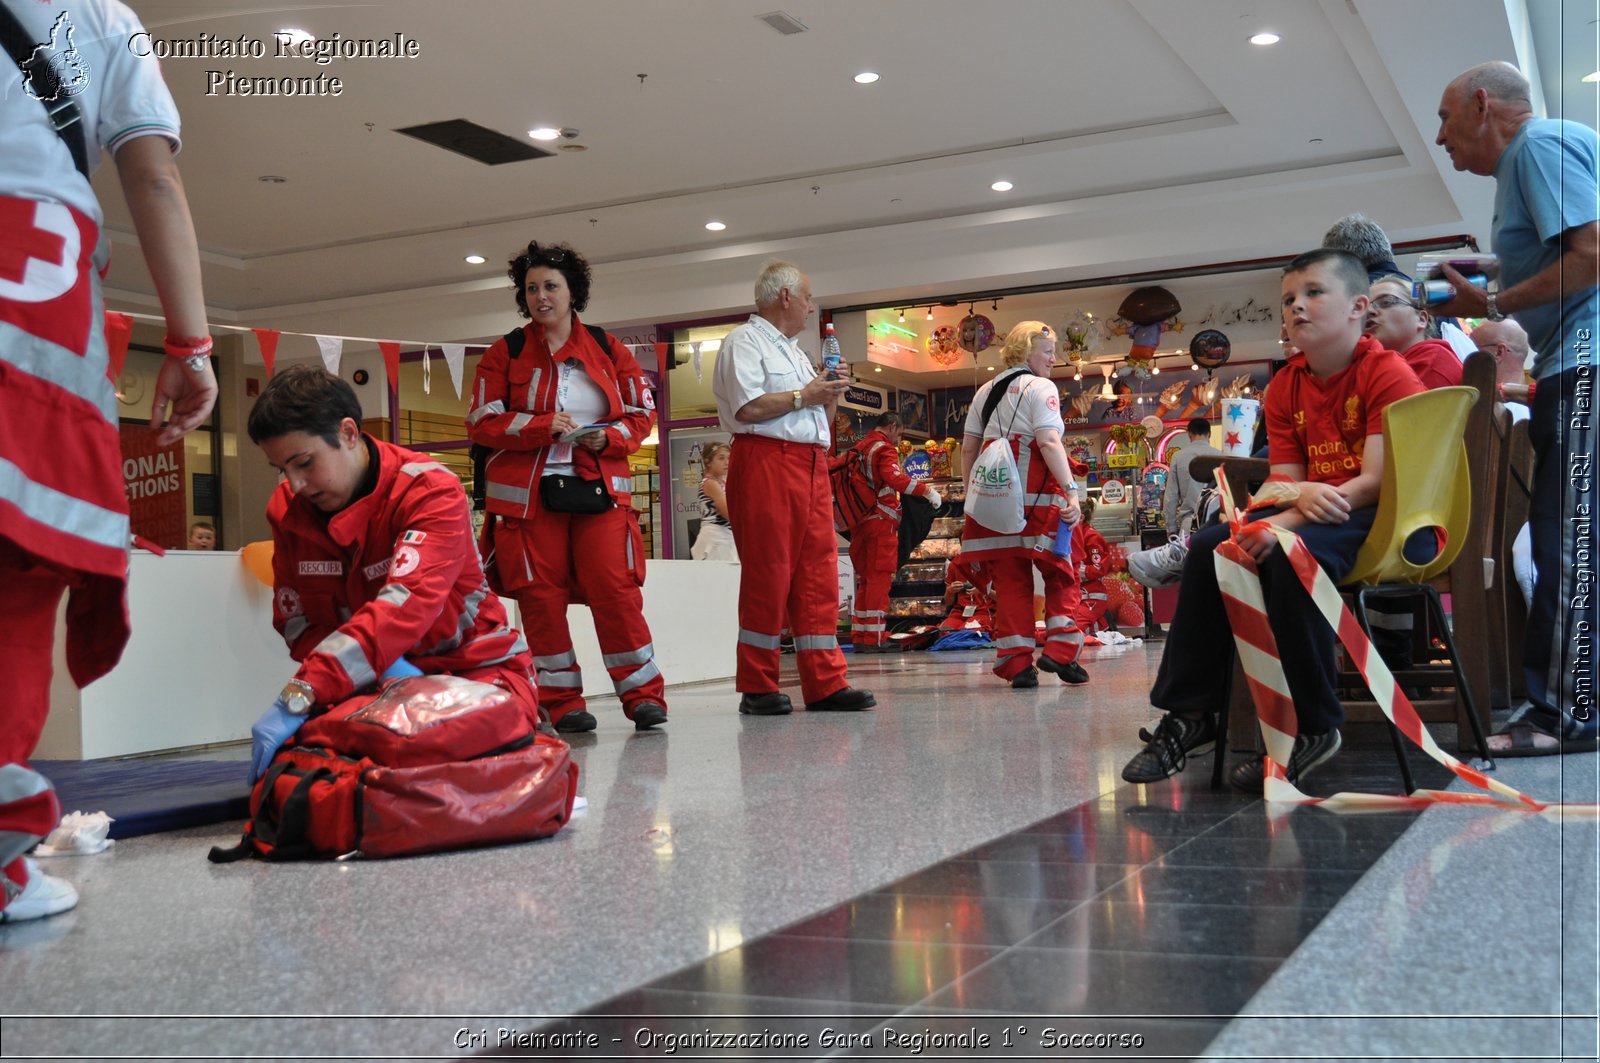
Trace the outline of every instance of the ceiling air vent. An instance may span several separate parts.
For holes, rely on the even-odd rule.
[[[555,153],[530,145],[525,139],[514,138],[463,119],[455,119],[401,128],[395,131],[491,166],[551,156]]]
[[[786,35],[792,35],[806,32],[809,28],[797,19],[783,11],[775,11],[756,16],[762,21],[781,34]]]

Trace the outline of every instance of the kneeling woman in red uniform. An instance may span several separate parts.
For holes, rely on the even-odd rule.
[[[482,357],[475,378],[468,421],[470,439],[493,450],[485,465],[487,521],[482,549],[494,590],[517,598],[533,655],[542,701],[559,732],[593,731],[598,723],[584,705],[583,682],[566,621],[569,604],[589,604],[606,666],[626,715],[641,732],[667,722],[664,686],[642,610],[645,557],[638,517],[632,506],[632,476],[627,460],[652,429],[654,401],[648,380],[628,349],[601,329],[584,326],[577,314],[588,306],[591,280],[587,261],[566,245],[543,246],[534,241],[509,264],[519,311],[532,322],[496,342]]]
[[[249,413],[247,432],[284,480],[268,502],[268,517],[273,530],[274,623],[300,668],[253,730],[251,781],[262,775],[277,749],[298,730],[309,710],[335,705],[389,677],[452,674],[501,687],[520,700],[531,726],[539,719],[528,648],[489,589],[474,546],[467,500],[459,477],[427,456],[373,439],[360,430],[361,406],[350,384],[318,367],[299,365],[275,375]]]
[[[1048,379],[1056,344],[1052,330],[1033,320],[1015,325],[1001,347],[1005,368],[975,393],[964,430],[962,479],[970,485],[973,466],[989,441],[1007,439],[1016,462],[1022,491],[1025,525],[1019,534],[984,527],[969,511],[964,524],[961,554],[968,562],[981,562],[992,579],[996,603],[995,634],[997,661],[994,672],[1015,687],[1036,687],[1039,681],[1034,664],[1033,567],[1039,567],[1046,584],[1047,639],[1037,665],[1067,682],[1080,683],[1088,678],[1076,661],[1083,638],[1071,616],[1077,576],[1068,558],[1057,557],[1053,551],[1060,522],[1075,524],[1080,520],[1075,483],[1061,436],[1063,425],[1056,386]]]

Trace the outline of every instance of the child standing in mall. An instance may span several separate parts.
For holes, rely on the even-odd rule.
[[[1293,485],[1293,499],[1280,507],[1254,511],[1251,516],[1295,532],[1335,582],[1349,571],[1375,517],[1383,463],[1382,412],[1391,403],[1424,390],[1401,356],[1363,334],[1369,308],[1367,272],[1359,259],[1345,251],[1321,249],[1298,256],[1282,277],[1282,316],[1296,351],[1275,378],[1265,406],[1272,480]],[[1150,701],[1165,713],[1153,733],[1140,731],[1147,744],[1122,770],[1124,780],[1139,783],[1157,782],[1183,770],[1187,758],[1213,749],[1235,647],[1211,555],[1233,529],[1225,523],[1201,529],[1191,537],[1176,610]],[[1264,528],[1242,534],[1237,541],[1259,565],[1266,607],[1298,718],[1299,732],[1285,774],[1293,784],[1338,753],[1343,710],[1335,691],[1334,635],[1301,586],[1273,533]],[[1234,768],[1229,780],[1237,789],[1262,790],[1264,762],[1260,754]]]

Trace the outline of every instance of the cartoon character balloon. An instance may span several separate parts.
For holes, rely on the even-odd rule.
[[[1197,365],[1208,370],[1213,370],[1227,363],[1231,354],[1231,342],[1224,333],[1213,329],[1206,329],[1197,334],[1191,342],[1190,351],[1191,357]]]
[[[1058,352],[1068,363],[1077,364],[1092,356],[1099,347],[1101,336],[1099,323],[1090,311],[1079,309],[1071,314],[1058,329]]]
[[[934,329],[927,341],[927,349],[930,356],[939,366],[946,367],[952,365],[960,356],[957,330],[952,325],[941,325]]]
[[[993,322],[984,314],[968,313],[958,324],[959,334],[958,343],[960,348],[975,354],[989,347],[994,339],[996,332]]]

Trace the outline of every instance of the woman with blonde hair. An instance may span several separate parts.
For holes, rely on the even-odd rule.
[[[713,442],[706,445],[700,453],[705,475],[700,484],[697,501],[701,516],[699,531],[691,550],[691,557],[696,560],[712,560],[735,561],[739,559],[732,533],[726,491],[731,448],[727,442]]]
[[[976,392],[965,424],[962,451],[962,479],[968,483],[969,509],[963,530],[962,557],[983,564],[994,582],[997,661],[993,672],[1016,688],[1036,687],[1032,569],[1039,568],[1046,586],[1046,641],[1037,666],[1069,683],[1087,682],[1088,675],[1076,661],[1084,640],[1072,617],[1077,597],[1077,578],[1069,557],[1055,555],[1058,526],[1079,522],[1077,487],[1061,436],[1064,429],[1058,392],[1048,375],[1055,358],[1055,332],[1039,321],[1025,321],[1012,328],[1001,347],[1005,368]],[[1020,533],[985,527],[970,511],[972,470],[985,446],[999,438],[1007,441],[1017,466],[1025,523]]]

